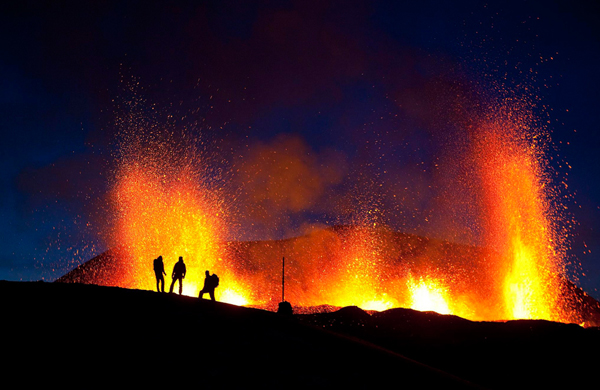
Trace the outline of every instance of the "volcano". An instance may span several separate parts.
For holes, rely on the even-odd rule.
[[[384,287],[390,290],[398,285],[398,280],[409,280],[415,275],[441,275],[452,281],[452,290],[455,297],[454,307],[463,308],[464,316],[459,312],[448,312],[472,320],[488,320],[493,312],[494,301],[489,298],[493,296],[494,274],[489,265],[489,259],[498,255],[489,249],[380,229],[371,229],[355,226],[337,226],[315,230],[302,236],[282,240],[260,241],[231,241],[220,244],[221,262],[229,265],[234,271],[233,276],[253,286],[252,296],[257,303],[249,303],[245,305],[275,311],[281,296],[281,259],[286,257],[286,299],[292,303],[297,313],[337,310],[342,307],[356,305],[368,310],[354,301],[339,299],[340,285],[344,288],[354,281],[340,274],[339,267],[362,275],[359,287],[362,292],[372,288],[374,294],[393,298],[396,303],[393,307],[412,307],[405,288],[394,296],[390,293],[382,292]],[[150,290],[153,284],[152,259],[148,259],[148,268],[141,272],[127,268],[129,250],[123,247],[115,247],[86,262],[59,278],[56,282],[128,287],[120,284],[123,273],[131,273],[128,279],[145,278]],[[561,310],[567,314],[561,322],[581,324],[585,326],[598,326],[600,322],[600,303],[567,279],[560,278]],[[367,245],[356,250],[356,241],[366,241]],[[360,256],[371,256],[366,264],[360,263]],[[357,258],[350,258],[353,267],[347,266],[349,251]],[[370,269],[371,275],[366,275],[362,268]],[[227,288],[226,279],[219,288]],[[422,310],[440,311],[426,307]],[[392,307],[379,308],[379,312]],[[334,293],[323,292],[330,288]],[[367,278],[377,279],[376,283]]]

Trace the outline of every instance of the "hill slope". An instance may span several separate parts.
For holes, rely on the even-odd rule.
[[[11,358],[5,372],[24,384],[60,383],[86,386],[102,384],[139,388],[148,385],[190,385],[203,388],[240,388],[244,387],[279,388],[335,388],[382,387],[394,382],[430,387],[471,388],[467,382],[366,342],[332,333],[271,312],[234,306],[182,296],[110,287],[75,284],[32,282],[0,282],[0,292],[4,298],[5,318],[4,333],[11,341],[6,352]]]
[[[357,308],[346,307],[334,313],[297,316],[304,322],[365,340],[460,377],[487,388],[503,389],[510,388],[577,388],[595,381],[600,357],[595,351],[600,347],[600,328],[584,328],[574,324],[566,324],[540,320],[520,320],[504,322],[473,322],[454,316],[399,308],[369,315]]]
[[[111,287],[76,284],[0,281],[4,310],[3,328],[6,341],[5,380],[14,379],[20,384],[37,385],[56,383],[74,387],[94,385],[145,386],[190,385],[205,388],[239,388],[253,386],[264,388],[357,388],[417,387],[486,388],[575,388],[595,381],[600,358],[596,352],[600,346],[600,329],[542,321],[510,321],[506,323],[474,322],[451,316],[419,312],[408,309],[394,309],[371,315],[355,307],[349,307],[330,313],[284,317],[272,312],[240,307],[183,296]]]

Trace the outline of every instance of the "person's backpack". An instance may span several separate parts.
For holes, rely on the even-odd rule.
[[[215,274],[214,273],[211,277],[213,282],[213,287],[218,287],[219,283],[219,277]]]

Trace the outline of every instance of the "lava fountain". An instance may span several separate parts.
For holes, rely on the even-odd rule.
[[[121,245],[125,246],[130,260],[122,270],[123,278],[119,284],[129,288],[153,289],[153,275],[149,262],[160,255],[164,257],[167,276],[166,280],[169,284],[169,271],[179,256],[183,257],[187,267],[187,276],[184,282],[184,292],[190,296],[202,281],[194,275],[202,275],[204,268],[213,269],[219,257],[215,243],[220,234],[219,219],[219,212],[211,207],[211,201],[200,186],[193,171],[185,169],[171,177],[142,158],[138,163],[122,167],[117,176],[114,190],[114,199],[118,215],[115,232]]]
[[[495,271],[496,287],[501,297],[499,313],[504,319],[536,319],[561,320],[563,316],[559,302],[559,279],[563,272],[560,245],[561,239],[557,233],[551,199],[549,178],[544,170],[542,148],[539,136],[527,124],[526,120],[513,111],[512,115],[500,116],[484,121],[473,144],[476,165],[479,169],[483,202],[484,228],[488,245],[499,252]]]
[[[365,228],[349,229],[344,235],[336,258],[336,265],[327,283],[332,291],[328,303],[337,306],[355,305],[367,310],[384,310],[394,307],[395,303],[388,295],[382,283],[383,274],[385,269],[383,251],[383,244],[380,237],[374,233],[372,229]]]
[[[248,304],[246,289],[233,275],[235,271],[233,265],[223,260],[221,243],[225,234],[225,198],[219,191],[218,177],[210,168],[200,148],[198,139],[190,140],[185,131],[159,128],[157,124],[146,119],[139,101],[132,99],[127,104],[127,111],[120,123],[122,130],[110,197],[115,216],[112,237],[113,245],[120,248],[122,253],[116,284],[121,287],[156,290],[155,278],[152,263],[159,256],[163,256],[165,267],[165,290],[169,289],[172,269],[179,257],[183,257],[187,270],[183,285],[183,295],[197,296],[203,286],[205,269],[217,274],[222,281],[216,294],[218,300],[238,304]]]
[[[188,272],[183,282],[183,295],[197,296],[203,285],[205,269],[218,274],[223,282],[217,292],[218,299],[233,304],[248,304],[246,289],[236,282],[231,265],[222,260],[220,243],[224,234],[223,215],[223,202],[204,184],[205,180],[194,165],[164,164],[168,158],[162,157],[158,165],[151,155],[138,156],[135,163],[123,165],[116,176],[116,184],[113,189],[113,197],[118,216],[115,229],[115,235],[127,254],[120,268],[121,279],[118,284],[123,287],[152,290],[156,288],[151,262],[159,255],[163,256],[167,275],[165,279],[167,289],[170,282],[170,272],[178,258],[182,255]]]

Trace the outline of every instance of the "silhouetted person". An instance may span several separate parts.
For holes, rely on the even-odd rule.
[[[208,293],[212,301],[215,301],[215,297],[214,292],[215,288],[217,287],[219,283],[219,279],[217,275],[216,274],[210,275],[209,270],[205,271],[205,277],[204,286],[202,290],[200,291],[199,298],[203,299],[203,294]]]
[[[162,256],[160,256],[154,260],[153,268],[155,273],[157,286],[157,291],[159,292],[163,292],[164,294],[164,283],[165,285],[164,276],[166,273],[164,269],[164,265]]]
[[[175,265],[173,269],[172,276],[172,282],[170,288],[170,293],[174,292],[173,291],[174,285],[177,280],[179,280],[179,293],[181,296],[182,292],[182,282],[185,277],[186,273],[186,267],[183,261],[183,259],[180,255],[178,262]]]

